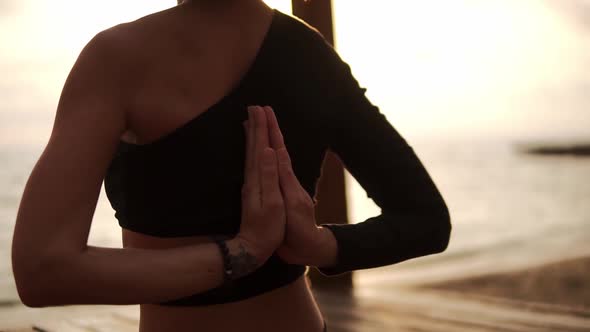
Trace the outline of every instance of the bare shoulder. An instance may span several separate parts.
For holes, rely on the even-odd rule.
[[[149,14],[133,21],[121,23],[99,32],[90,41],[87,46],[93,49],[104,57],[103,61],[109,61],[110,65],[121,66],[128,71],[139,70],[144,63],[146,58],[151,58],[153,52],[162,48],[162,44],[170,35],[172,30],[176,24],[175,19],[178,13],[172,8]]]
[[[73,69],[84,73],[84,77],[93,78],[96,82],[99,78],[103,83],[108,82],[113,90],[119,90],[128,97],[141,78],[142,73],[146,65],[146,58],[149,53],[150,33],[147,28],[153,29],[151,20],[140,19],[135,21],[122,23],[98,32],[89,40],[80,53]]]
[[[123,69],[129,67],[133,64],[133,58],[138,40],[135,32],[136,28],[130,23],[122,23],[99,32],[90,40],[81,52],[80,56],[87,56],[103,62],[104,66],[101,66],[103,70],[109,68]]]
[[[115,61],[122,63],[137,63],[137,57],[142,54],[142,47],[162,35],[169,23],[173,21],[177,11],[173,8],[149,14],[132,21],[120,23],[99,32],[89,41],[86,48],[107,57],[104,60]]]

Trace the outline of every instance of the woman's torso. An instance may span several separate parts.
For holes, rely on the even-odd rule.
[[[151,144],[200,115],[231,91],[245,74],[254,60],[272,19],[272,10],[261,3],[252,1],[224,13],[201,13],[193,8],[181,6],[157,13],[128,24],[125,30],[135,51],[136,78],[128,110],[128,131],[120,138],[124,142],[138,145]],[[243,300],[219,305],[179,307],[150,304],[141,305],[141,331],[222,331],[321,331],[324,321],[311,293],[305,274],[292,283],[263,294]],[[209,236],[194,236],[166,238],[148,235],[123,229],[123,247],[152,248],[165,248],[199,243],[207,240]]]
[[[289,332],[306,331],[322,331],[324,319],[311,291],[311,283],[307,275],[303,275],[294,282],[280,288],[244,300],[216,305],[200,306],[168,306],[153,304],[140,304],[140,332],[181,331],[242,331],[246,332],[281,331]],[[178,246],[195,244],[208,240],[204,237],[198,236],[166,239],[148,236],[123,229],[123,247],[162,249]]]

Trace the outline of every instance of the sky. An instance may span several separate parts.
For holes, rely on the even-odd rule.
[[[493,135],[511,137],[549,137],[584,136],[590,126],[590,117],[588,113],[590,80],[587,69],[590,65],[590,2],[571,0],[423,0],[383,2],[378,0],[365,0],[361,6],[355,1],[335,1],[337,47],[343,57],[349,59],[354,73],[368,89],[368,94],[385,113],[390,121],[409,135],[435,133],[445,136]]]
[[[388,0],[367,0],[361,1],[333,0],[336,39],[335,45],[342,58],[350,64],[354,75],[367,90],[367,94],[401,133],[408,137],[467,137],[476,136],[542,138],[588,138],[590,93],[590,77],[587,73],[590,63],[590,0]],[[0,145],[44,144],[49,136],[59,95],[66,77],[81,49],[97,32],[121,22],[128,21],[175,5],[176,1],[152,0],[106,0],[93,2],[70,0],[0,0]],[[284,12],[290,12],[289,0],[266,1]]]

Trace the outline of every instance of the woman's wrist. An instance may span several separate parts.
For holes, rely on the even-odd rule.
[[[232,268],[233,279],[240,278],[253,272],[261,266],[267,258],[246,240],[238,236],[229,239],[225,241],[229,250],[229,256]]]
[[[337,264],[338,247],[336,238],[335,237],[331,230],[325,227],[318,226],[318,238],[316,248],[316,253],[313,266],[318,267],[329,267]]]

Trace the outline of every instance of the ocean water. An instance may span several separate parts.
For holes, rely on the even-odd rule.
[[[519,268],[590,254],[590,158],[539,156],[519,154],[512,141],[497,139],[477,140],[466,138],[450,140],[440,139],[408,140],[430,173],[449,206],[453,227],[450,245],[445,253],[420,258],[390,266],[358,271],[354,275],[356,286],[365,287],[384,282],[406,284],[444,280]],[[42,150],[42,146],[2,146],[0,150],[0,241],[0,303],[18,301],[11,270],[10,245],[19,202],[27,179]],[[104,192],[103,187],[92,225],[89,242],[93,245],[113,247],[121,247],[120,230]],[[362,188],[347,174],[347,194],[349,198],[349,218],[351,222],[358,222],[379,213],[379,209],[366,196]]]
[[[513,270],[590,254],[590,163],[590,158],[567,156],[543,156],[522,154],[517,149],[517,145],[528,141],[503,139],[465,139],[427,141],[409,141],[433,178],[449,207],[453,227],[449,247],[444,253],[420,258],[381,268],[365,270],[355,275],[355,281],[361,285],[383,282],[417,283],[438,281]],[[352,185],[348,194],[359,198],[353,199],[356,211],[348,215],[358,214],[357,221],[380,212],[356,185]]]

